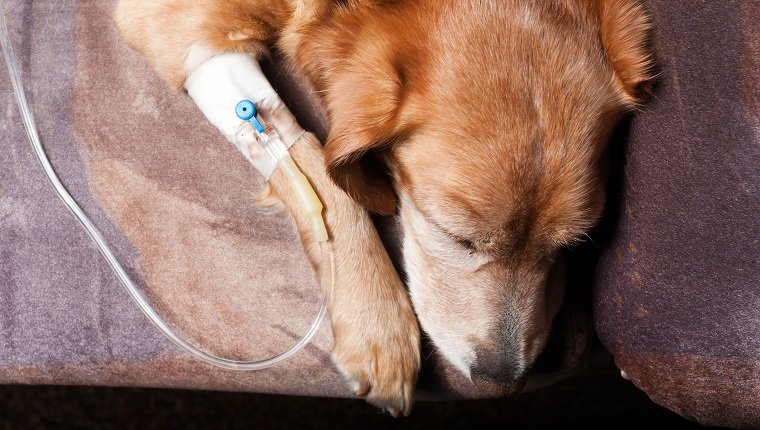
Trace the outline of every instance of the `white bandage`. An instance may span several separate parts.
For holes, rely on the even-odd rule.
[[[276,166],[276,162],[247,142],[243,145],[238,137],[243,121],[237,117],[235,109],[239,102],[247,99],[255,103],[263,119],[271,125],[279,135],[286,148],[290,147],[304,132],[264,75],[258,63],[251,55],[240,53],[225,53],[210,58],[192,70],[185,83],[188,93],[211,123],[220,130],[227,140],[236,145],[262,175],[268,180]],[[187,58],[194,58],[193,54]]]

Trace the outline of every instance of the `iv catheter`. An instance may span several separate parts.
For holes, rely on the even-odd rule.
[[[257,361],[240,361],[222,358],[201,350],[174,332],[154,310],[126,272],[99,231],[61,182],[50,162],[40,138],[32,112],[28,104],[18,66],[11,44],[3,11],[0,6],[0,42],[19,109],[32,148],[48,179],[67,208],[72,213],[95,243],[121,283],[141,310],[160,331],[179,347],[205,363],[232,370],[261,370],[285,361],[301,350],[314,336],[325,317],[335,275],[334,258],[321,214],[322,205],[307,180],[287,153],[287,148],[274,128],[265,126],[266,122],[258,115],[254,103],[248,100],[241,100],[239,108],[247,107],[251,112],[235,111],[244,122],[240,125],[238,138],[247,144],[260,144],[268,155],[286,175],[297,198],[303,214],[309,218],[321,248],[324,272],[322,285],[326,285],[324,298],[316,318],[303,338],[290,348],[272,357]],[[251,130],[254,119],[259,127]]]

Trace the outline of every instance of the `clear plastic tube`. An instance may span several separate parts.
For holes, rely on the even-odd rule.
[[[328,285],[324,290],[324,297],[316,318],[303,338],[290,348],[272,357],[257,361],[240,361],[222,358],[206,352],[191,344],[173,331],[163,319],[157,314],[126,272],[98,230],[60,181],[48,158],[40,139],[34,118],[28,104],[18,66],[7,30],[3,6],[0,2],[0,43],[19,108],[30,143],[47,177],[64,204],[79,222],[96,245],[122,284],[141,310],[159,330],[179,347],[205,363],[232,370],[261,370],[282,362],[293,356],[307,345],[316,333],[326,315],[329,299],[335,276],[334,258],[330,242],[320,243],[323,262],[322,267],[328,269],[321,275],[330,277],[326,284],[322,278],[322,285]]]

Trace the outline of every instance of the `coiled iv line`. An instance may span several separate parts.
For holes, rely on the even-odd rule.
[[[223,358],[206,352],[191,344],[172,330],[168,325],[154,310],[126,272],[98,230],[61,182],[50,162],[42,144],[34,118],[27,101],[18,65],[11,45],[2,4],[0,2],[0,42],[15,95],[27,135],[35,154],[43,169],[46,176],[65,205],[83,227],[100,251],[121,283],[141,310],[161,332],[179,347],[205,363],[231,370],[261,370],[285,361],[305,347],[311,340],[326,316],[330,292],[333,286],[335,277],[335,264],[331,245],[327,240],[326,233],[320,244],[323,261],[322,267],[328,269],[321,275],[330,277],[325,290],[325,294],[316,318],[304,336],[290,348],[272,357],[256,361],[240,361]],[[303,175],[288,155],[279,165],[288,177],[292,186],[295,182],[300,185],[295,194],[302,194],[304,182],[313,195],[309,201],[311,212],[306,213],[312,220],[317,216],[321,217],[321,204]],[[314,215],[315,199],[318,204],[319,215]],[[257,137],[271,138],[266,134],[261,134]],[[300,202],[303,211],[304,205],[302,198]],[[274,140],[279,140],[275,134]]]

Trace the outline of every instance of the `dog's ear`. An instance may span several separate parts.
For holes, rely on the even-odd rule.
[[[333,181],[369,211],[384,215],[395,214],[397,199],[393,187],[392,178],[383,160],[382,151],[389,150],[402,138],[404,126],[399,111],[404,91],[398,72],[391,62],[380,65],[376,58],[370,68],[366,64],[357,69],[363,73],[336,73],[330,85],[328,104],[330,117],[330,132],[325,148],[327,170]]]
[[[633,106],[638,105],[650,89],[652,78],[652,68],[653,64],[649,49],[650,20],[644,8],[638,0],[597,0],[596,4],[600,27],[599,33],[604,51],[614,73],[613,81],[626,104]]]

